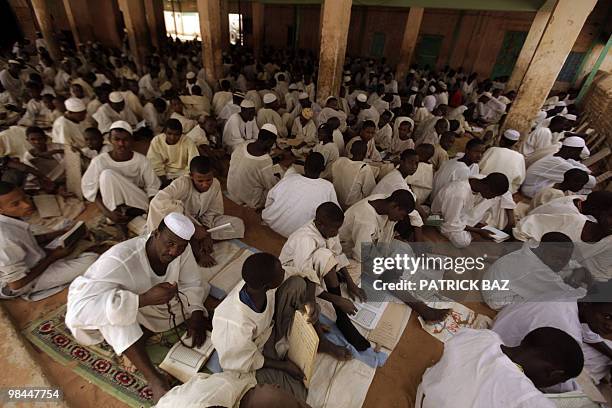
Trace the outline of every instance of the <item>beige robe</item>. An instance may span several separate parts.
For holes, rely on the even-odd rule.
[[[194,142],[188,137],[182,136],[176,144],[170,146],[166,142],[166,135],[163,133],[153,137],[147,153],[147,156],[155,173],[158,177],[164,176],[173,179],[188,173],[191,160],[200,154]]]
[[[364,198],[368,196],[376,185],[374,173],[371,166],[361,161],[354,161],[345,157],[341,157],[335,161],[332,167],[332,177],[338,200],[342,208],[347,208]]]
[[[277,111],[264,107],[258,111],[256,121],[258,128],[261,129],[264,124],[273,124],[277,129],[279,138],[286,138],[288,134],[287,128],[280,115]]]
[[[428,199],[433,187],[433,166],[431,163],[419,162],[416,172],[410,176],[406,177],[406,181],[410,186],[416,197],[416,202],[420,205],[424,203]]]
[[[83,127],[78,123],[76,123],[68,119],[64,116],[61,116],[54,121],[52,131],[52,140],[54,143],[65,144],[81,148],[86,147]]]
[[[260,208],[264,207],[267,193],[276,183],[278,180],[271,171],[273,167],[273,163],[269,153],[262,156],[254,156],[247,152],[248,142],[237,146],[231,157],[227,180],[228,197],[233,201],[241,205],[245,205],[251,208]]]

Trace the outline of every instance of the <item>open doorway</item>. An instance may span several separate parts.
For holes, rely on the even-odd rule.
[[[234,13],[229,13],[228,17],[229,19],[229,40],[232,45],[243,45],[243,21],[242,14]]]

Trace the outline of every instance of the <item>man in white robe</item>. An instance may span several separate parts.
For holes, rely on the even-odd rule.
[[[159,88],[160,84],[159,69],[156,67],[152,67],[150,72],[142,76],[138,82],[139,92],[140,96],[146,101],[148,101],[161,97],[162,93]]]
[[[94,262],[98,255],[92,252],[85,252],[73,259],[66,259],[73,251],[77,242],[67,247],[60,247],[47,251],[42,247],[57,237],[68,231],[70,227],[40,235],[33,235],[29,224],[21,219],[31,215],[35,212],[35,208],[30,200],[21,189],[9,183],[0,182],[0,248],[0,299],[8,299],[20,296],[26,300],[40,300],[57,293],[64,289],[72,280],[83,273]]]
[[[569,129],[569,121],[561,116],[555,116],[551,121],[549,127],[539,126],[528,135],[520,150],[526,157],[542,149],[548,148],[556,142],[557,137],[553,137],[553,134],[558,134],[563,131]]]
[[[18,60],[9,59],[7,68],[0,71],[0,82],[5,90],[9,92],[13,100],[20,101],[24,91],[24,87],[21,78],[20,74],[22,69],[22,65]]]
[[[434,149],[432,145],[428,144],[422,144],[416,148],[416,150],[419,160],[417,170],[413,174],[406,177],[405,179],[408,184],[415,195],[415,198],[418,205],[421,205],[426,202],[429,197],[433,187],[433,174],[434,176],[433,166],[429,161],[433,155]]]
[[[374,122],[375,127],[377,125],[380,117],[380,115],[378,111],[375,107],[368,104],[366,95],[364,93],[360,93],[356,99],[356,106],[358,109],[357,119],[356,126],[362,125],[361,124],[366,121],[370,121]]]
[[[217,116],[220,114],[222,109],[224,108],[226,104],[232,101],[233,95],[230,90],[231,86],[228,80],[223,80],[220,82],[221,90],[217,91],[214,95],[211,103],[213,112]]]
[[[164,125],[169,116],[168,106],[167,102],[163,99],[159,98],[155,98],[152,102],[147,102],[143,108],[143,118],[146,122],[148,127],[150,127],[154,135],[161,133]]]
[[[438,193],[451,182],[466,180],[470,177],[476,176],[480,173],[479,168],[479,163],[484,153],[485,149],[484,143],[478,139],[472,139],[466,144],[465,154],[461,157],[456,159],[445,161],[436,172],[434,176],[433,187],[431,195],[434,200]]]
[[[76,98],[68,98],[65,103],[66,112],[54,121],[51,135],[53,143],[57,143],[76,147],[80,149],[86,146],[84,135],[84,130],[82,123],[85,119],[87,114],[86,107],[83,102]]]
[[[561,150],[554,154],[543,158],[534,163],[528,168],[525,180],[521,188],[521,192],[528,197],[533,197],[537,191],[553,186],[556,182],[561,182],[566,171],[572,168],[578,168],[590,174],[590,170],[585,166],[579,162],[581,154],[587,150],[584,139],[576,136],[572,136],[565,139],[562,144]],[[589,182],[585,185],[584,192],[587,193],[596,185],[596,178],[590,175]]]
[[[510,148],[520,139],[520,133],[512,129],[507,129],[504,133],[499,142],[499,147],[491,147],[487,149],[479,163],[480,173],[486,175],[494,172],[498,172],[506,175],[510,183],[510,192],[513,194],[517,192],[526,177],[525,160],[522,154]]]
[[[231,115],[225,124],[223,131],[223,144],[229,152],[233,152],[236,147],[246,141],[252,141],[256,139],[258,135],[259,129],[255,120],[255,110],[253,102],[244,99],[241,104],[241,108],[240,112]]]
[[[69,288],[66,318],[66,324],[77,341],[86,346],[101,343],[104,339],[118,355],[124,354],[144,376],[152,390],[154,403],[170,389],[167,378],[161,375],[152,364],[145,350],[145,343],[151,332],[158,333],[166,331],[185,321],[192,344],[197,347],[203,344],[206,336],[205,330],[206,312],[203,303],[209,291],[209,285],[201,280],[201,276],[192,253],[188,246],[195,229],[191,221],[180,213],[171,213],[164,218],[164,222],[151,234],[137,237],[116,245],[100,257],[87,271],[84,275],[76,279]]]
[[[264,107],[257,112],[257,118],[256,120],[258,128],[262,128],[263,125],[268,123],[274,125],[277,129],[279,138],[286,138],[288,133],[287,128],[278,112],[279,105],[277,97],[274,94],[270,93],[263,96]]]
[[[346,150],[351,153],[351,148],[353,144],[357,141],[362,141],[367,143],[367,149],[365,159],[374,162],[378,162],[382,161],[382,157],[379,151],[377,150],[375,142],[376,130],[376,124],[372,121],[368,120],[362,123],[359,135],[352,138],[346,145]]]
[[[351,154],[353,158],[343,157],[338,158],[332,165],[332,178],[334,187],[341,207],[345,209],[351,206],[362,199],[370,195],[376,184],[374,171],[372,167],[363,161],[367,151],[367,144],[360,140],[352,144]]]
[[[548,327],[536,329],[523,338],[520,346],[510,347],[505,345],[498,334],[490,330],[463,329],[445,343],[442,358],[433,366],[427,369],[418,388],[415,404],[415,408],[445,408],[468,407],[509,408],[555,408],[555,403],[547,399],[538,388],[547,387],[578,376],[582,370],[584,361],[580,345],[568,334],[558,329]]]
[[[53,108],[52,103],[46,102],[52,100],[48,98],[44,100],[41,95],[42,85],[37,82],[30,82],[26,85],[30,98],[25,106],[25,111],[22,117],[18,122],[18,125],[23,126],[37,126],[43,128],[50,128],[53,122],[52,117],[52,110]]]
[[[585,185],[589,182],[589,174],[580,168],[571,168],[564,173],[562,182],[557,183],[550,187],[538,190],[532,199],[529,209],[530,212],[535,209],[552,201],[558,198],[574,195],[583,190]]]
[[[267,194],[265,207],[262,213],[262,220],[273,230],[282,236],[287,237],[314,217],[317,207],[324,202],[338,203],[333,184],[319,177],[325,167],[323,156],[319,153],[313,152],[307,156],[304,167],[304,176],[296,172],[287,173]]]
[[[104,134],[108,133],[112,124],[117,121],[125,121],[131,125],[132,127],[136,125],[138,121],[136,116],[126,104],[122,93],[116,91],[109,94],[109,102],[101,105],[93,116],[97,123],[100,131]]]
[[[91,202],[95,202],[104,215],[114,222],[122,224],[127,223],[132,218],[147,212],[149,205],[149,199],[159,191],[160,182],[147,158],[143,155],[132,150],[132,130],[129,124],[125,122],[116,122],[111,126],[110,135],[110,141],[113,146],[113,150],[107,153],[102,153],[94,158],[83,175],[81,182],[81,186],[84,198]]]
[[[280,176],[275,176],[274,164],[270,155],[271,150],[276,142],[276,130],[273,125],[267,124],[260,131],[256,141],[241,144],[237,146],[231,156],[227,180],[228,198],[240,205],[245,205],[251,208],[258,209],[264,207],[267,193],[278,181]]]

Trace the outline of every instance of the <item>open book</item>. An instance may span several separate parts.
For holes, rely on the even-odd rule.
[[[84,237],[87,231],[86,224],[82,221],[78,221],[70,230],[58,237],[45,246],[46,249],[55,249],[60,247],[67,248],[71,246]]]
[[[49,194],[39,194],[32,197],[34,203],[41,218],[45,218],[61,216],[62,214],[55,195]]]
[[[510,235],[496,228],[490,226],[486,226],[481,229],[489,231],[493,234],[492,237],[495,243],[500,243],[510,238]]]
[[[419,322],[424,330],[440,341],[445,342],[454,336],[461,328],[486,329],[492,326],[492,320],[487,316],[479,314],[459,303],[453,302],[427,302],[428,306],[439,309],[448,308],[452,309],[445,320],[433,323],[424,321],[420,316],[418,318]]]
[[[170,350],[159,366],[163,370],[184,383],[188,381],[197,374],[200,369],[213,353],[214,349],[211,339],[211,333],[207,331],[205,344],[198,348],[191,348],[183,346],[181,342],[177,342]],[[187,333],[182,336],[183,343],[191,346],[192,338],[186,339]]]
[[[305,315],[298,311],[296,311],[291,329],[288,338],[289,349],[288,350],[288,358],[300,368],[304,374],[304,385],[308,388],[313,373],[314,365],[316,359],[319,342],[319,338],[312,324],[308,323]]]

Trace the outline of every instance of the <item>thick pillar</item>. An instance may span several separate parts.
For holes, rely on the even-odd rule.
[[[165,41],[166,37],[166,30],[163,11],[164,9],[163,0],[144,0],[146,18],[151,39],[153,45],[159,50],[161,46]]]
[[[229,39],[229,9],[228,0],[220,0],[220,5],[219,9],[220,13],[220,20],[221,40],[220,44],[222,49],[225,50],[229,49],[230,44]]]
[[[88,3],[90,11],[90,16],[95,16],[96,23],[92,26],[95,38],[103,45],[107,47],[121,48],[122,44],[122,37],[120,33],[121,26],[119,21],[121,21],[119,8],[116,1],[96,1]]]
[[[94,36],[92,28],[91,18],[95,18],[95,14],[90,16],[90,11],[88,3],[78,0],[63,0],[64,7],[71,30],[75,44],[76,45],[82,44],[94,40]]]
[[[589,75],[586,79],[576,99],[576,103],[580,103],[584,97],[593,81],[596,75],[607,55],[609,51],[612,47],[612,35],[610,35],[607,42],[601,51]]]
[[[197,7],[199,15],[202,45],[202,51],[203,65],[206,75],[206,79],[211,85],[216,84],[222,75],[222,50],[220,45],[221,41],[221,29],[220,20],[221,16],[220,9],[220,0],[197,0]]]
[[[252,2],[252,16],[253,38],[253,46],[254,54],[257,58],[259,56],[263,48],[264,34],[264,4],[256,1]]]
[[[517,59],[511,75],[506,85],[506,91],[517,90],[533,57],[540,40],[549,21],[551,14],[557,0],[548,0],[538,11],[533,21],[520,53]]]
[[[424,11],[424,8],[418,7],[411,7],[406,21],[406,25],[404,30],[402,43],[400,51],[400,58],[398,63],[395,77],[398,82],[403,81],[408,71],[414,55],[421,23]]]
[[[345,56],[350,19],[352,0],[324,0],[322,21],[320,54],[317,89],[318,91],[317,97],[320,102],[331,95],[338,95],[342,79],[342,75]]]
[[[144,64],[145,58],[149,51],[150,47],[150,39],[143,0],[118,0],[118,4],[123,16],[124,21],[127,32],[130,50],[139,69],[142,70]]]
[[[53,30],[51,15],[45,0],[32,0],[31,2],[34,12],[37,21],[44,39],[48,46],[48,50],[50,55],[55,61],[59,61],[61,56],[58,44],[57,45],[55,34]]]
[[[530,124],[546,99],[553,85],[587,18],[598,0],[558,0],[522,81],[519,87],[517,96],[509,111],[504,124],[504,129],[512,128],[518,130],[524,137],[530,129]]]

